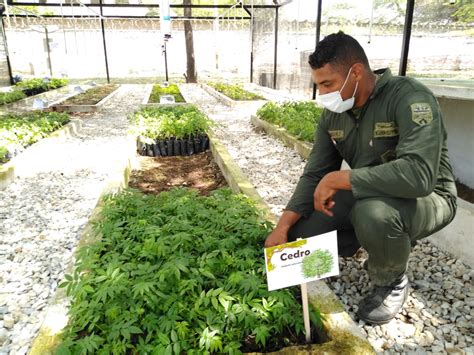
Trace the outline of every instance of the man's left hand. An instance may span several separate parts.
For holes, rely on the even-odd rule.
[[[319,211],[331,217],[333,216],[333,212],[331,210],[335,204],[333,197],[338,190],[351,190],[352,188],[350,181],[350,170],[341,170],[332,172],[323,177],[316,187],[314,194],[314,206],[315,210]]]

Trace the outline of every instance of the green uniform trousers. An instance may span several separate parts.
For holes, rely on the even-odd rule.
[[[338,231],[338,247],[340,256],[348,256],[353,254],[360,245],[369,253],[368,272],[373,283],[380,286],[385,286],[390,284],[406,271],[412,242],[428,236],[441,229],[451,222],[454,217],[456,208],[455,202],[451,202],[434,192],[425,197],[413,199],[382,197],[370,198],[355,200],[351,191],[338,191],[334,197],[335,205],[333,209],[334,217],[329,217],[318,211],[314,211],[308,218],[301,218],[290,230],[288,236],[289,241],[325,233],[334,230]]]

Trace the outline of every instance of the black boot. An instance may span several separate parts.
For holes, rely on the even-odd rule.
[[[403,275],[390,285],[388,286],[375,286],[371,294],[365,298],[360,302],[357,314],[359,318],[368,323],[377,324],[383,324],[388,322],[398,314],[407,298],[408,295],[409,285],[406,275]]]

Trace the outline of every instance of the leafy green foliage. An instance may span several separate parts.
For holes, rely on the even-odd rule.
[[[15,90],[20,90],[24,91],[29,90],[41,90],[42,92],[58,88],[67,85],[68,81],[67,79],[61,79],[55,78],[49,79],[36,78],[32,79],[24,80],[15,85]]]
[[[55,78],[49,79],[44,79],[36,78],[22,81],[17,83],[10,92],[0,93],[0,105],[6,104],[18,101],[25,98],[29,96],[35,95],[43,92],[61,87],[68,84],[68,79],[59,79]]]
[[[309,102],[287,102],[280,104],[272,102],[268,102],[257,111],[257,116],[261,119],[285,128],[290,134],[303,141],[313,142],[317,125],[320,119],[323,109],[308,101]]]
[[[162,87],[159,85],[154,85],[149,99],[149,103],[159,103],[160,101],[160,95],[173,95],[175,99],[175,102],[185,102],[184,98],[183,98],[177,85],[175,84],[170,84],[169,87]]]
[[[212,87],[219,92],[225,95],[234,100],[240,101],[243,100],[265,100],[262,96],[244,90],[241,86],[237,85],[233,85],[221,83],[209,82],[208,85]]]
[[[314,251],[309,255],[305,257],[302,262],[302,273],[305,278],[312,278],[316,276],[320,277],[322,275],[331,271],[334,263],[333,257],[330,251],[318,249]]]
[[[10,103],[15,102],[22,99],[27,97],[27,95],[21,91],[12,91],[10,92],[4,92],[0,93],[0,105],[6,104]]]
[[[298,289],[288,289],[269,292],[265,281],[265,270],[262,249],[263,242],[272,225],[263,221],[251,201],[226,189],[216,190],[207,197],[200,196],[194,190],[176,189],[156,195],[147,195],[130,189],[105,199],[101,217],[93,228],[101,240],[79,249],[74,270],[61,285],[72,298],[69,324],[65,330],[58,354],[109,354],[114,353],[147,354],[207,354],[216,353],[239,354],[244,339],[251,336],[262,348],[267,344],[278,340],[285,331],[297,334],[304,330],[300,306],[293,293]],[[311,312],[312,319],[321,324],[318,312]]]
[[[130,118],[135,127],[133,130],[136,135],[150,139],[160,139],[174,137],[178,139],[193,135],[201,134],[205,134],[208,129],[212,126],[212,122],[200,111],[196,107],[191,105],[187,106],[146,107],[134,113]]]
[[[50,112],[52,113],[44,113],[39,111],[19,116],[20,115],[4,115],[0,117],[0,162],[4,163],[8,160],[7,157],[48,135],[48,134],[69,122],[69,115],[62,113]]]

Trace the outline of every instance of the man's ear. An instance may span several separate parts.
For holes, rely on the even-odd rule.
[[[355,63],[353,66],[352,73],[355,77],[356,80],[359,81],[362,79],[364,71],[365,71],[365,66],[361,63]]]

